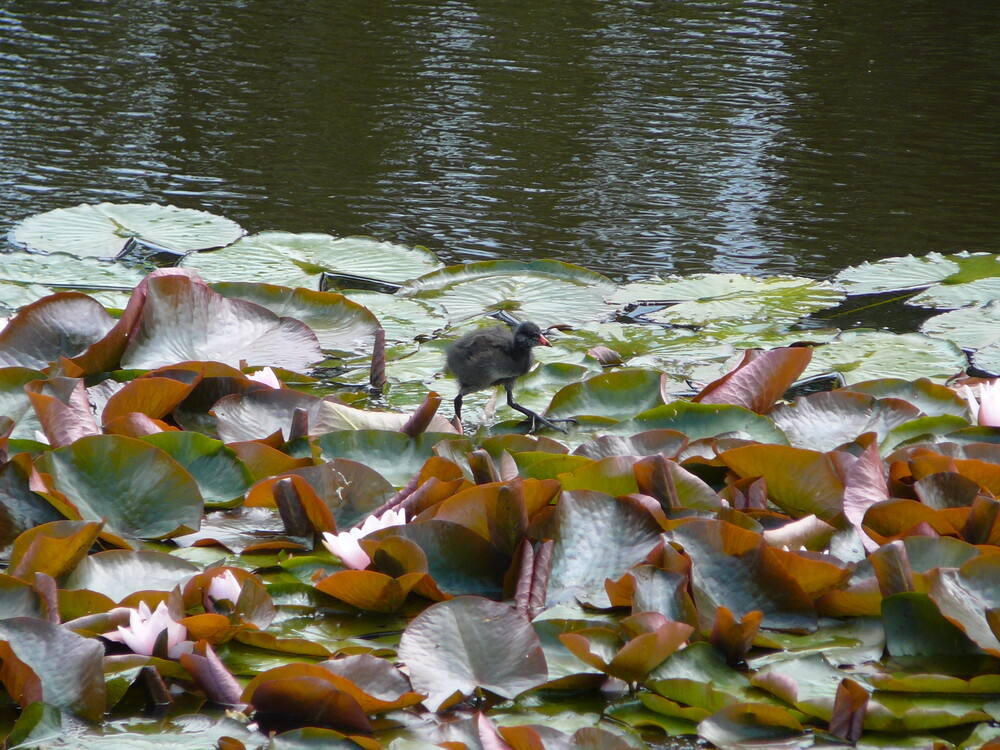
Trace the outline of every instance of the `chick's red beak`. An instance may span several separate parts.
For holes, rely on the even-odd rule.
[[[539,345],[552,347],[551,346],[551,344],[548,339],[546,339],[544,335],[540,334],[539,335],[539,339],[538,341]]]

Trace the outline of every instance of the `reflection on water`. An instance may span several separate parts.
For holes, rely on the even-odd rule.
[[[658,272],[735,271],[823,276],[859,260],[912,252],[1000,249],[1000,4],[993,0],[950,2],[864,0],[754,1],[518,0],[483,1],[327,0],[276,2],[190,0],[13,0],[0,6],[0,213],[5,229],[24,215],[84,201],[154,201],[221,212],[248,228],[359,234],[432,247],[445,261],[545,257],[576,262],[620,279]]]

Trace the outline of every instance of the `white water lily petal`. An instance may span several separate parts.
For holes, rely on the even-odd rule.
[[[247,379],[264,384],[272,388],[281,388],[281,383],[271,367],[268,366],[254,373],[247,375]]]
[[[405,510],[388,510],[378,518],[373,515],[367,517],[362,525],[336,535],[327,532],[323,533],[323,543],[331,553],[339,557],[345,566],[352,569],[365,569],[370,564],[371,560],[359,544],[360,539],[375,531],[394,526],[406,524]]]
[[[193,642],[185,640],[187,632],[185,627],[171,617],[165,602],[161,602],[152,613],[145,602],[140,602],[138,609],[132,609],[129,616],[130,622],[128,627],[119,626],[116,632],[103,634],[106,639],[122,643],[135,653],[150,656],[154,655],[156,643],[164,629],[167,633],[167,653],[170,658],[177,658],[180,654],[190,652],[193,646]]]
[[[235,604],[240,596],[242,586],[230,570],[226,570],[222,575],[218,575],[212,578],[208,588],[208,596],[215,601],[227,600]]]

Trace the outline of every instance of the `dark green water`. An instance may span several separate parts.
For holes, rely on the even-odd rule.
[[[890,255],[961,250],[1000,251],[1000,7],[998,0],[947,3],[911,0],[814,0],[799,2],[513,0],[422,2],[371,0],[6,0],[0,6],[0,224],[6,230],[24,215],[81,202],[153,201],[211,210],[240,221],[250,232],[273,228],[355,234],[429,246],[447,262],[506,257],[548,257],[574,262],[622,279],[656,272],[733,271],[824,276],[849,264]]]

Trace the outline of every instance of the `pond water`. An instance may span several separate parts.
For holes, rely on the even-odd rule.
[[[446,262],[547,257],[581,264],[620,280],[658,273],[725,271],[822,277],[864,259],[958,249],[1000,252],[1000,3],[990,0],[941,3],[921,0],[695,1],[577,0],[319,0],[280,2],[196,0],[12,0],[0,6],[0,214],[4,229],[29,214],[83,202],[159,202],[220,212],[254,231],[269,229],[357,234],[430,247]]]

